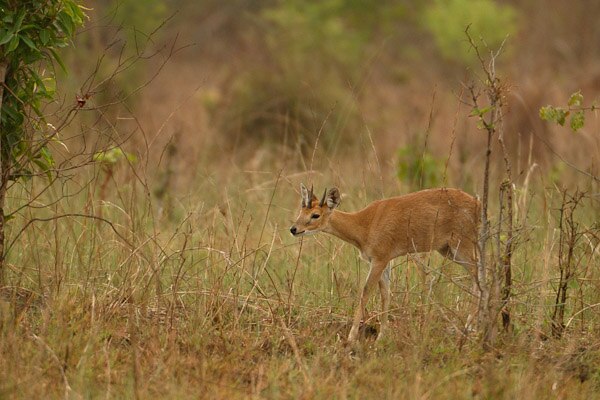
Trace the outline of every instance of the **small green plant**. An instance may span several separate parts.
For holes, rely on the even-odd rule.
[[[113,177],[116,167],[124,162],[128,162],[129,164],[133,164],[137,162],[137,158],[134,154],[126,152],[119,147],[117,147],[103,151],[98,152],[93,155],[93,161],[101,165],[102,169],[104,172],[104,178],[100,188],[100,198],[104,199],[107,198],[107,189],[109,181]]]
[[[101,164],[104,169],[112,169],[119,161],[126,160],[131,163],[135,163],[137,161],[137,157],[133,154],[125,151],[118,147],[103,151],[98,152],[93,155],[93,161]]]
[[[431,154],[418,148],[418,146],[415,141],[402,147],[398,150],[397,173],[398,180],[409,183],[412,187],[423,188],[429,188],[438,186],[442,181],[442,172],[444,169],[444,164],[442,160],[437,158]]]
[[[585,111],[594,111],[598,109],[598,106],[594,103],[588,107],[583,106],[584,97],[579,90],[570,96],[566,107],[555,106],[549,105],[541,107],[539,113],[541,119],[545,121],[553,122],[563,127],[569,118],[569,126],[574,134],[584,127],[585,123]]]

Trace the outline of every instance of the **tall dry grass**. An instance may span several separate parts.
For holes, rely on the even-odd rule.
[[[497,350],[484,355],[475,336],[462,336],[470,298],[460,287],[470,281],[462,269],[435,256],[412,256],[397,260],[393,267],[391,335],[381,344],[372,342],[376,319],[368,321],[367,339],[353,352],[344,342],[357,292],[367,271],[356,250],[332,237],[318,236],[297,241],[288,234],[288,223],[296,216],[298,182],[313,179],[319,186],[335,179],[328,171],[313,177],[298,172],[222,171],[198,177],[192,191],[172,198],[170,209],[159,216],[156,199],[124,164],[110,183],[107,198],[99,198],[99,190],[83,191],[49,209],[24,211],[13,226],[33,221],[27,230],[17,237],[9,255],[10,287],[2,288],[1,313],[1,393],[8,397],[94,397],[323,398],[372,397],[429,398],[545,398],[550,397],[591,398],[599,392],[599,264],[598,239],[588,235],[576,250],[583,260],[576,270],[566,306],[567,327],[561,340],[550,338],[550,320],[557,279],[557,211],[561,198],[559,191],[529,188],[520,195],[525,215],[514,259],[513,331],[502,335]],[[355,210],[380,194],[358,176],[347,173],[340,182],[344,196],[342,208]],[[593,201],[581,209],[580,224],[589,226],[593,213]],[[59,218],[75,209],[102,215],[103,220],[74,216]],[[48,203],[63,194],[57,190],[39,201]],[[383,177],[386,186],[393,178]],[[376,300],[369,309],[377,310]]]

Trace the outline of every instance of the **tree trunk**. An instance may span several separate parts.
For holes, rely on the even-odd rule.
[[[514,238],[513,215],[513,186],[512,182],[510,164],[506,156],[508,180],[503,183],[501,187],[501,202],[500,206],[501,208],[504,200],[507,208],[506,233],[506,240],[504,252],[499,254],[501,257],[501,266],[504,277],[504,282],[502,287],[501,306],[501,314],[504,331],[511,331],[511,325],[510,305],[512,284],[512,257]]]
[[[0,122],[0,288],[5,286],[5,251],[4,247],[5,243],[5,216],[4,209],[8,179],[8,174],[5,167],[6,161],[3,156],[4,150],[2,145],[5,134]],[[2,109],[2,103],[4,91],[4,85],[8,66],[6,60],[0,60],[0,113]]]
[[[488,131],[488,137],[484,172],[483,191],[483,196],[481,204],[481,224],[478,243],[479,251],[479,259],[477,267],[477,282],[479,291],[478,308],[478,317],[477,324],[478,330],[482,332],[484,349],[487,350],[490,344],[490,323],[489,308],[490,296],[487,277],[486,252],[486,247],[489,236],[488,206],[489,188],[489,174],[491,150],[491,144],[492,132]]]

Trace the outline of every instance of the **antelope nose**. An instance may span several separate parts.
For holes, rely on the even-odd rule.
[[[294,226],[293,225],[290,229],[290,231],[292,235],[296,235],[297,231],[297,228]]]

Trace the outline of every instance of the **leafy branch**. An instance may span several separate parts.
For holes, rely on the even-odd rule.
[[[569,118],[569,125],[574,134],[584,127],[585,123],[585,111],[594,111],[598,109],[598,105],[594,103],[590,106],[587,107],[583,106],[584,97],[579,90],[570,96],[566,107],[562,107],[549,105],[541,107],[539,113],[541,119],[546,121],[553,122],[563,127]]]

